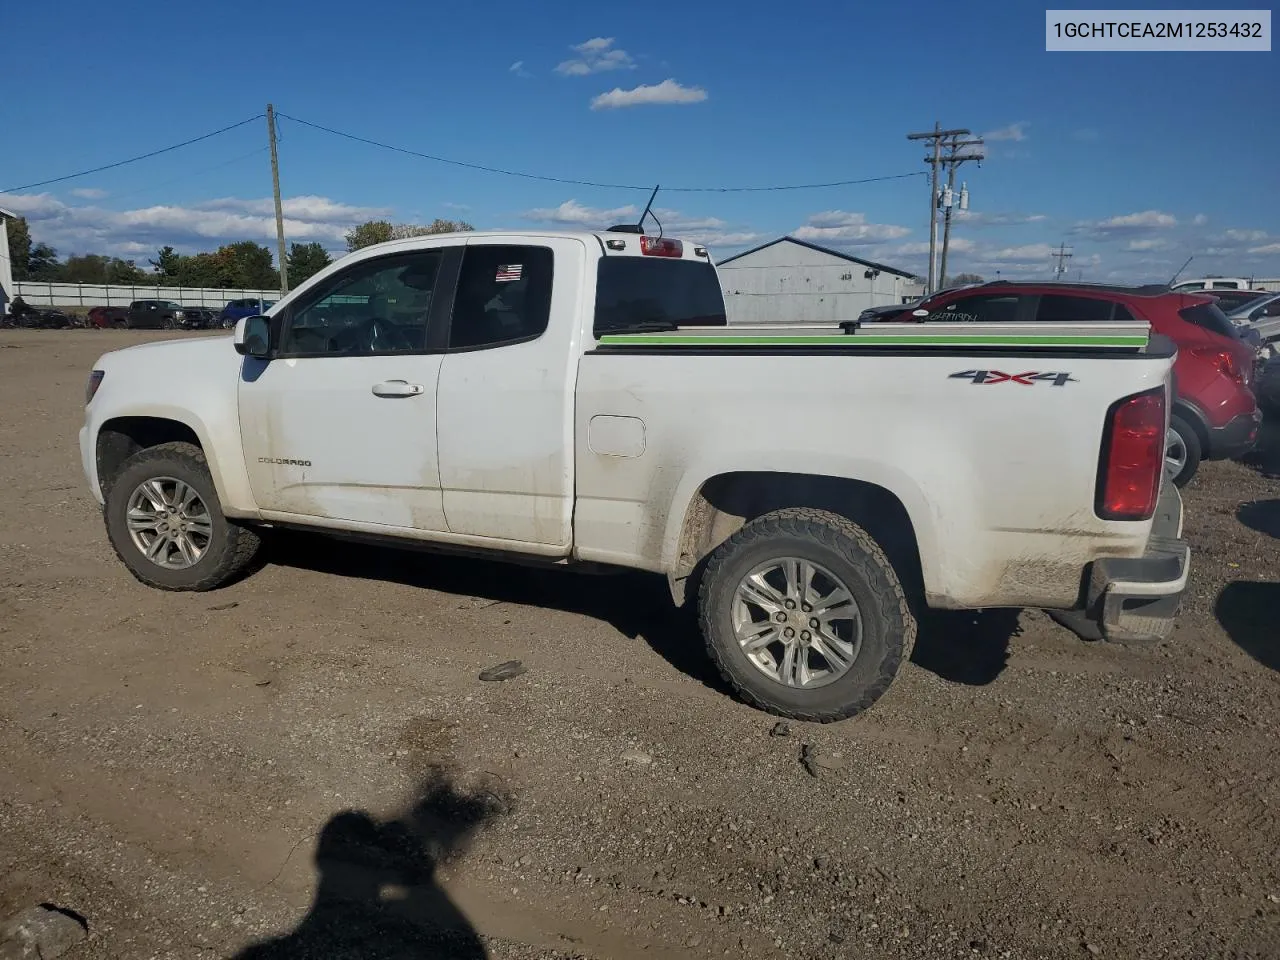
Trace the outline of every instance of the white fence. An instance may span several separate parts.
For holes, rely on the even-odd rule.
[[[184,306],[204,306],[222,309],[229,300],[254,298],[270,300],[280,300],[280,290],[193,288],[171,287],[148,285],[105,285],[26,281],[15,282],[15,296],[21,296],[25,302],[34,306],[89,307],[100,306],[126,306],[135,300],[158,299],[176,302]]]

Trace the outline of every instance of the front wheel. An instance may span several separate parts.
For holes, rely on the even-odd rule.
[[[878,544],[859,526],[832,512],[808,508],[789,508],[766,514],[748,523],[715,550],[708,561],[699,596],[700,625],[711,657],[724,677],[745,700],[765,711],[794,719],[827,722],[848,718],[870,707],[886,692],[915,643],[916,624],[897,574]]]
[[[1175,414],[1171,419],[1166,438],[1165,461],[1165,473],[1178,488],[1184,487],[1196,474],[1202,458],[1202,450],[1198,435],[1190,424]]]
[[[249,567],[261,547],[258,533],[225,519],[203,452],[194,444],[173,442],[142,450],[128,460],[107,493],[104,515],[108,536],[118,557],[138,580],[157,589],[177,591],[203,591],[217,588],[233,580]]]

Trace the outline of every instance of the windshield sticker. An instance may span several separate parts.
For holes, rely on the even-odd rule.
[[[513,265],[498,265],[495,280],[498,282],[506,282],[517,281],[521,279],[522,271],[522,264],[515,264]]]

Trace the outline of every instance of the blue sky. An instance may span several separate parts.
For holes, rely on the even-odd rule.
[[[1045,53],[1043,6],[805,2],[713,4],[466,2],[307,2],[144,5],[69,0],[59,4],[22,4],[6,12],[6,72],[13,78],[0,105],[0,189],[61,175],[168,145],[257,114],[269,99],[285,114],[427,153],[566,178],[679,187],[810,183],[924,171],[923,150],[904,135],[941,123],[988,135],[988,160],[960,168],[971,192],[971,217],[955,228],[953,270],[1044,277],[1050,268],[1048,249],[1066,241],[1085,279],[1162,279],[1195,252],[1187,277],[1205,272],[1280,277],[1280,53]],[[0,197],[0,206],[27,215],[36,236],[67,252],[109,252],[142,258],[164,242],[191,251],[238,239],[274,240],[264,123],[260,120],[208,141],[112,171]],[[647,199],[642,192],[559,185],[463,170],[345,141],[285,119],[281,126],[281,175],[292,240],[317,240],[338,251],[348,225],[373,214],[408,223],[461,215],[478,227],[593,226],[618,220]],[[788,232],[909,269],[923,269],[929,200],[926,181],[915,179],[779,193],[660,193],[668,231],[709,243],[718,257]]]

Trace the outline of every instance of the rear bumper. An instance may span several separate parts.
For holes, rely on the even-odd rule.
[[[1208,428],[1209,443],[1205,453],[1207,459],[1234,459],[1242,456],[1252,450],[1256,443],[1262,418],[1262,412],[1256,408],[1250,413],[1238,415],[1221,428]]]
[[[1180,492],[1171,482],[1164,482],[1146,553],[1139,558],[1101,558],[1089,567],[1084,609],[1056,614],[1055,618],[1084,636],[1123,642],[1148,642],[1166,639],[1172,631],[1188,580],[1190,565],[1190,547],[1181,539],[1183,508]]]

